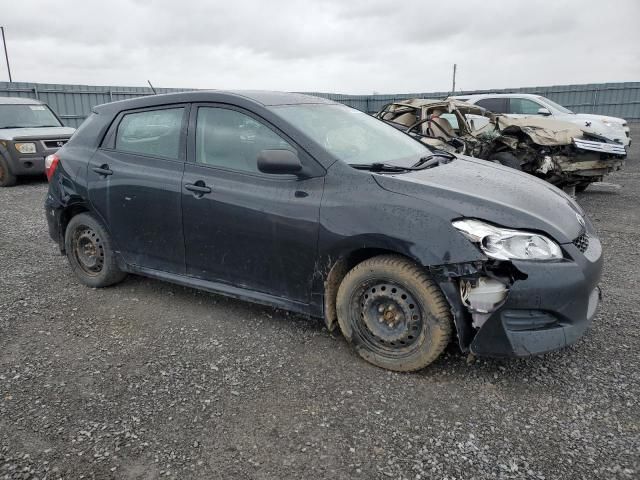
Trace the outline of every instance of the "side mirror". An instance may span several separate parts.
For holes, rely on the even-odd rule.
[[[263,173],[274,174],[296,174],[300,173],[303,167],[301,162],[296,153],[285,149],[269,149],[267,150],[262,150],[257,157],[257,166],[259,171]]]
[[[545,116],[550,116],[551,114],[551,112],[546,108],[543,107],[538,109],[537,114]]]

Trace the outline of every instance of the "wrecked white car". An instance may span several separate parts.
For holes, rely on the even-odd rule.
[[[418,138],[421,142],[446,151],[463,154],[495,162],[530,173],[560,187],[582,191],[592,182],[601,181],[606,174],[622,168],[626,158],[626,150],[623,145],[607,139],[585,127],[581,128],[571,123],[536,117],[514,118],[493,114],[478,106],[453,99],[444,100],[410,99],[386,105],[374,116]]]
[[[621,118],[594,114],[576,113],[540,95],[520,93],[514,93],[502,94],[490,93],[488,94],[478,94],[454,96],[449,98],[460,100],[482,107],[496,114],[503,114],[512,118],[539,116],[570,123],[591,128],[596,133],[627,147],[631,144],[630,129],[626,121]]]

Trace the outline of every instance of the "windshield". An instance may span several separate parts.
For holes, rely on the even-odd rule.
[[[555,109],[562,113],[567,114],[571,114],[575,113],[565,107],[556,103],[545,97],[538,97],[545,102],[554,109]]]
[[[62,126],[59,121],[46,105],[32,104],[6,104],[0,106],[0,128],[18,128],[41,127],[57,127]]]
[[[362,112],[343,105],[325,104],[300,104],[272,107],[272,111],[296,127],[335,156],[346,163],[362,165],[376,163],[384,163],[407,167],[416,163],[419,159],[433,153],[427,147],[404,133]]]

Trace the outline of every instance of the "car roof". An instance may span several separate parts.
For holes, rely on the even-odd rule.
[[[40,105],[44,103],[40,101],[35,99],[30,98],[16,97],[4,97],[0,96],[0,104],[5,105],[18,105],[22,104],[31,105]]]
[[[537,94],[519,93],[485,93],[481,94],[474,94],[454,96],[448,98],[461,99],[468,99],[491,98],[499,98],[503,97],[518,98],[540,98],[541,96]]]
[[[479,112],[486,111],[483,107],[472,105],[466,102],[462,101],[462,99],[454,97],[450,97],[446,99],[426,99],[416,98],[401,100],[387,104],[397,106],[418,108],[425,107],[439,107],[446,108],[450,112],[454,110],[454,109],[467,110],[471,109]]]
[[[253,103],[264,107],[284,105],[311,104],[340,104],[328,99],[304,94],[273,91],[249,90],[236,90],[232,91],[214,90],[200,90],[183,92],[154,95],[108,103],[94,107],[94,111],[110,113],[118,112],[123,110],[150,107],[176,103],[207,102],[242,104]]]

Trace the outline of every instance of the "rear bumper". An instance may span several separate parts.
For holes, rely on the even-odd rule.
[[[573,244],[562,245],[572,260],[555,263],[514,262],[515,266],[528,277],[524,280],[518,280],[512,286],[506,301],[486,322],[477,332],[469,348],[476,355],[503,357],[520,357],[540,354],[559,349],[576,342],[587,330],[595,316],[600,299],[600,290],[598,286],[603,264],[601,245],[597,238],[591,237],[589,247],[583,255]]]

